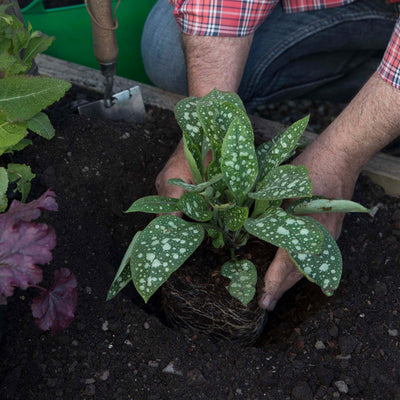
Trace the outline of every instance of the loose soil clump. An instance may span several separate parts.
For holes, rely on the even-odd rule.
[[[178,142],[181,135],[171,112],[148,108],[146,122],[141,126],[79,117],[74,111],[76,103],[94,99],[83,93],[71,92],[65,99],[50,110],[49,115],[56,129],[56,136],[51,142],[40,138],[11,161],[28,163],[37,176],[33,184],[32,199],[51,187],[56,193],[60,211],[46,215],[45,219],[57,231],[57,242],[52,263],[44,267],[45,285],[50,286],[53,270],[67,265],[76,275],[78,280],[78,305],[75,319],[67,330],[56,336],[38,331],[32,318],[29,306],[36,289],[16,292],[5,310],[7,329],[0,345],[0,392],[3,399],[178,399],[400,399],[400,380],[399,319],[400,301],[399,200],[385,195],[381,188],[362,177],[356,187],[355,200],[377,210],[375,216],[347,215],[339,243],[344,259],[343,281],[333,297],[325,298],[316,286],[304,280],[286,294],[268,320],[261,342],[257,347],[243,347],[184,329],[171,328],[154,312],[156,304],[145,306],[131,285],[120,295],[108,303],[105,299],[116,270],[133,235],[151,220],[152,215],[137,213],[123,214],[135,199],[155,193],[155,178]]]

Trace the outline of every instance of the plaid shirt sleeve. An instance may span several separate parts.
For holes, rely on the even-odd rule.
[[[381,63],[378,68],[378,72],[383,79],[398,89],[400,89],[400,17],[397,21],[392,35]]]
[[[219,36],[232,37],[245,36],[254,32],[258,27],[272,11],[279,0],[169,0],[174,7],[174,15],[182,32],[189,35],[208,36]]]

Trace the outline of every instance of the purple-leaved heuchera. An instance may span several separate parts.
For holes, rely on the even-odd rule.
[[[7,212],[0,214],[0,304],[7,304],[6,298],[12,295],[15,287],[26,289],[30,287],[36,287],[42,291],[41,295],[33,300],[32,311],[39,327],[44,330],[51,329],[53,334],[64,329],[72,322],[77,300],[77,284],[75,276],[65,267],[55,273],[55,283],[51,289],[47,290],[37,285],[42,281],[42,271],[37,264],[45,264],[51,261],[52,257],[51,251],[56,245],[56,235],[53,228],[43,223],[31,222],[40,216],[42,210],[57,211],[58,206],[55,200],[55,193],[49,189],[38,199],[26,204],[14,200]]]

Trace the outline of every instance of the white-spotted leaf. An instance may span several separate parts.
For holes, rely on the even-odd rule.
[[[193,143],[198,149],[202,149],[203,139],[204,133],[197,114],[197,104],[200,98],[194,97],[185,98],[178,102],[175,108],[175,116],[179,125],[184,133],[191,138]]]
[[[132,279],[131,271],[130,266],[130,260],[132,251],[135,244],[139,239],[140,231],[138,231],[135,235],[130,244],[125,254],[114,279],[108,292],[106,301],[115,297]]]
[[[135,286],[139,293],[146,302],[164,282],[168,279],[170,275],[180,267],[189,256],[193,253],[203,240],[204,234],[204,229],[198,224],[187,222],[173,215],[164,215],[153,220],[140,234],[140,238],[133,247],[130,262],[132,278]]]
[[[225,132],[229,129],[230,124],[237,118],[239,118],[241,122],[245,127],[247,131],[249,136],[254,140],[254,136],[251,123],[244,109],[242,109],[233,104],[226,102],[219,104],[219,111],[217,115],[216,121],[221,130]]]
[[[370,210],[359,204],[355,202],[347,200],[339,199],[330,200],[328,199],[316,199],[306,202],[298,203],[292,210],[293,214],[299,215],[303,215],[315,213],[347,212],[356,212],[369,213]]]
[[[167,183],[174,186],[178,186],[184,188],[186,191],[199,193],[201,192],[210,186],[221,180],[223,176],[221,172],[220,174],[216,175],[209,180],[208,182],[204,182],[197,185],[188,184],[181,179],[179,178],[175,178],[169,179],[168,178]]]
[[[262,154],[263,158],[262,158],[261,162],[263,166],[263,173],[264,175],[274,168],[275,168],[279,165],[289,157],[296,146],[307,125],[309,120],[309,116],[308,116],[292,124],[287,130],[282,133],[278,135],[272,140],[273,144],[268,150]]]
[[[300,270],[309,280],[318,284],[326,295],[331,296],[338,286],[342,275],[342,257],[339,249],[335,241],[326,228],[317,221],[311,218],[305,217],[306,218],[323,232],[324,237],[321,254],[315,255],[299,253],[290,253],[290,256]]]
[[[239,260],[237,261],[231,261],[224,264],[221,269],[221,274],[231,280],[230,285],[226,288],[232,296],[236,298],[246,306],[253,298],[255,294],[255,286],[257,282],[257,272],[256,268],[252,262],[248,260]]]
[[[250,198],[262,200],[273,200],[289,198],[304,197],[308,197],[312,195],[312,182],[309,176],[309,172],[305,166],[282,165],[270,171],[259,184],[257,192],[248,194]]]
[[[135,201],[129,208],[126,213],[134,212],[157,213],[169,213],[179,211],[178,206],[178,199],[165,196],[152,195],[141,198]]]
[[[240,206],[244,198],[253,186],[258,174],[258,166],[253,141],[251,136],[249,136],[248,131],[239,118],[236,118],[230,126],[223,143],[222,149],[221,168],[226,182],[237,201]]]
[[[323,234],[319,228],[305,217],[296,217],[286,213],[283,209],[276,207],[271,207],[264,213],[262,217],[255,219],[248,219],[244,225],[246,230],[251,234],[278,247],[281,247],[292,253],[320,254],[322,248]]]
[[[243,207],[235,206],[223,212],[223,214],[222,214],[225,227],[231,231],[235,231],[241,228],[248,217],[249,210],[248,207]]]
[[[212,212],[209,208],[208,204],[205,200],[200,194],[192,192],[185,192],[179,200],[178,205],[179,210],[181,211],[191,218],[197,221],[203,222],[208,221],[212,218]]]

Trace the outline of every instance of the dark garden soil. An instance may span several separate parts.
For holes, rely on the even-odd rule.
[[[53,263],[44,267],[45,283],[49,287],[53,269],[68,266],[78,278],[78,303],[75,319],[67,330],[56,336],[37,330],[29,308],[35,289],[18,293],[10,300],[5,312],[7,330],[0,345],[0,398],[5,399],[271,399],[400,399],[400,350],[399,346],[400,280],[400,222],[399,199],[387,197],[379,187],[362,178],[357,185],[355,199],[369,207],[378,207],[374,218],[367,215],[350,215],[346,217],[343,233],[339,241],[344,260],[343,282],[333,298],[325,298],[313,284],[303,281],[287,293],[269,319],[261,341],[257,347],[245,347],[167,326],[154,304],[145,307],[132,287],[108,303],[105,298],[116,269],[133,234],[150,220],[151,215],[122,213],[138,197],[154,193],[154,179],[179,139],[180,134],[171,112],[149,109],[143,127],[81,117],[72,112],[71,101],[78,100],[71,94],[48,113],[56,129],[56,137],[49,142],[35,137],[34,144],[12,160],[28,162],[37,176],[33,184],[32,199],[51,187],[56,191],[60,212],[47,214],[44,219],[55,227],[57,239]]]

